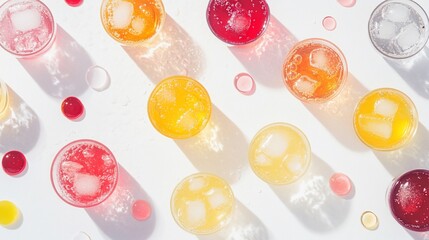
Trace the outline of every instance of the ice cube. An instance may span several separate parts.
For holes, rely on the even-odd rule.
[[[378,100],[377,100],[374,107],[374,113],[381,115],[385,117],[394,117],[398,109],[398,104],[388,99],[382,98]]]
[[[266,154],[261,153],[259,154],[257,154],[255,158],[255,164],[263,166],[266,166],[271,165],[272,161],[271,159],[266,156],[264,155]]]
[[[76,162],[69,161],[65,161],[61,163],[61,169],[66,175],[73,176],[83,168],[83,165],[80,164]]]
[[[382,17],[390,21],[395,22],[401,23],[406,22],[410,19],[410,7],[404,4],[400,3],[390,3],[383,8],[382,13]]]
[[[385,139],[389,139],[392,136],[393,124],[391,120],[381,118],[371,115],[362,114],[359,116],[359,120],[358,122],[362,129],[365,131],[377,136]]]
[[[197,191],[202,189],[206,184],[206,181],[201,177],[197,177],[199,178],[194,178],[190,181],[189,186],[189,190],[193,191]]]
[[[114,28],[119,29],[123,29],[129,26],[132,20],[134,9],[134,7],[132,3],[127,1],[119,0],[118,0],[112,10],[113,14],[111,21],[113,29]]]
[[[188,130],[188,131],[193,129],[198,125],[198,121],[197,118],[192,110],[188,110],[187,112],[183,113],[177,121],[177,125],[184,129],[184,130]]]
[[[187,218],[188,222],[191,226],[196,227],[204,225],[206,221],[206,208],[204,202],[200,200],[196,200],[194,201],[188,201],[186,204],[186,210]]]
[[[241,14],[235,13],[234,12],[231,18],[228,22],[232,30],[238,33],[243,32],[249,29],[250,25],[250,19],[246,16]]]
[[[283,160],[283,164],[285,164],[288,169],[292,172],[301,172],[303,165],[302,167],[301,158],[299,155],[287,155]]]
[[[19,31],[26,32],[30,30],[38,28],[41,24],[42,20],[40,12],[36,9],[34,8],[28,8],[22,11],[13,12],[10,17],[11,19],[12,25],[14,29]]]
[[[269,157],[273,157],[274,158],[283,156],[287,150],[289,143],[289,139],[284,134],[278,133],[272,133],[268,135],[262,140],[262,142],[260,148],[260,149],[263,153]]]
[[[397,39],[397,45],[404,51],[408,50],[418,44],[420,40],[421,36],[421,34],[418,27],[415,23],[413,23],[404,27],[399,35]]]
[[[137,17],[134,20],[133,19],[131,24],[132,28],[132,33],[136,35],[140,35],[143,31],[145,26],[145,20],[143,18]]]
[[[317,81],[307,76],[303,75],[295,82],[293,86],[295,90],[304,96],[308,97],[312,97],[314,93],[320,85],[320,82]]]
[[[76,174],[75,177],[73,186],[75,191],[77,195],[84,196],[95,196],[97,193],[100,187],[100,179],[96,176],[88,174]]]
[[[385,20],[381,20],[378,24],[377,28],[376,37],[380,39],[391,39],[396,36],[397,30],[397,26],[393,23],[389,21]]]
[[[210,206],[214,209],[215,209],[222,206],[223,205],[227,203],[227,198],[223,193],[221,189],[214,189],[213,193],[208,197],[208,202],[209,200]]]
[[[327,69],[329,62],[329,51],[323,48],[318,48],[313,50],[312,50],[310,54],[310,62],[311,66],[316,67],[314,68],[323,69],[321,70]]]

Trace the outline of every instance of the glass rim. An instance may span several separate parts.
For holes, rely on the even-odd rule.
[[[162,0],[155,0],[160,6],[161,13],[160,22],[154,34],[148,38],[137,40],[139,41],[124,41],[120,39],[115,36],[108,30],[106,24],[104,23],[108,22],[107,16],[105,14],[106,10],[105,12],[107,2],[112,0],[103,0],[101,4],[100,11],[100,17],[102,26],[105,31],[109,36],[112,39],[118,43],[123,46],[135,47],[143,44],[149,42],[154,39],[158,36],[162,29],[165,23],[167,14],[163,3]]]
[[[429,39],[429,19],[428,15],[421,5],[420,5],[416,2],[412,0],[384,0],[376,6],[372,12],[368,21],[367,27],[368,35],[370,39],[372,46],[380,53],[385,57],[398,60],[411,58],[421,52],[425,47]],[[425,35],[425,39],[423,42],[421,47],[417,49],[414,53],[402,56],[395,56],[386,53],[381,50],[374,41],[370,30],[370,26],[375,13],[377,11],[389,3],[401,3],[406,5],[410,7],[416,11],[421,17],[423,21],[426,25]]]
[[[56,154],[52,162],[50,170],[50,176],[51,184],[53,187],[55,192],[59,197],[61,199],[66,203],[75,207],[82,208],[88,208],[96,206],[102,203],[110,197],[115,190],[119,179],[119,165],[114,155],[109,148],[105,145],[95,140],[91,139],[78,139],[68,143],[59,150]],[[70,200],[60,193],[61,186],[59,185],[57,177],[54,177],[54,170],[57,170],[56,164],[59,163],[59,156],[63,154],[64,151],[77,144],[78,143],[92,143],[98,145],[102,147],[113,157],[112,160],[114,161],[116,170],[114,176],[114,182],[110,190],[106,196],[102,199],[100,201],[89,204],[80,204]]]
[[[2,116],[5,112],[10,103],[9,94],[8,86],[7,85],[4,81],[0,80],[0,96],[3,98],[4,95],[5,101],[4,106],[0,106],[0,116]]]
[[[408,95],[398,89],[386,87],[384,88],[378,88],[370,91],[363,96],[355,106],[353,112],[353,125],[355,133],[358,137],[361,142],[368,147],[373,150],[378,151],[385,152],[397,150],[405,146],[412,141],[417,132],[418,127],[419,123],[419,118],[417,109],[414,103]],[[415,120],[413,122],[412,128],[409,135],[406,139],[401,139],[401,141],[388,148],[378,147],[373,146],[365,141],[358,133],[357,126],[356,117],[357,111],[360,107],[364,99],[373,94],[379,92],[383,92],[387,91],[392,92],[401,96],[409,106],[408,111],[413,115]]]
[[[48,14],[51,20],[52,33],[50,35],[49,40],[44,43],[37,51],[34,51],[30,53],[22,53],[22,54],[14,52],[9,49],[8,49],[0,43],[0,47],[10,54],[16,57],[17,58],[29,58],[36,57],[46,52],[52,45],[56,37],[57,29],[57,25],[54,17],[51,11],[47,5],[41,1],[39,0],[8,0],[1,4],[0,7],[0,17],[6,9],[3,9],[14,5],[15,4],[22,2],[36,2],[36,3],[41,5]]]
[[[249,44],[259,39],[263,36],[267,29],[270,21],[271,15],[271,13],[269,5],[267,1],[263,0],[267,9],[267,16],[262,27],[260,31],[256,37],[247,41],[243,42],[228,41],[223,38],[221,38],[219,34],[214,30],[211,24],[211,22],[209,18],[210,6],[211,2],[215,0],[210,0],[206,11],[206,20],[210,30],[216,37],[217,38],[223,42],[232,46],[241,46]]]
[[[302,177],[303,177],[309,168],[311,164],[312,160],[312,152],[311,145],[307,137],[301,129],[292,124],[283,122],[273,122],[275,123],[271,123],[264,126],[259,130],[257,132],[253,137],[249,145],[249,148],[247,153],[248,157],[248,161],[253,173],[259,178],[265,182],[266,183],[275,186],[285,186],[293,183],[297,181]],[[298,176],[290,181],[284,182],[273,182],[268,180],[256,171],[255,170],[253,165],[250,160],[251,151],[251,147],[255,143],[256,139],[256,137],[262,133],[266,130],[276,126],[280,126],[289,128],[295,131],[301,138],[304,142],[306,146],[307,151],[306,152],[307,154],[306,165],[302,174]]]
[[[318,103],[320,104],[328,102],[336,97],[344,88],[348,79],[348,65],[347,60],[344,54],[338,46],[334,43],[326,39],[322,38],[316,38],[309,38],[296,42],[292,48],[288,52],[283,62],[282,71],[283,83],[292,95],[299,100],[305,103]],[[342,74],[339,87],[329,96],[325,98],[317,98],[305,99],[297,95],[290,87],[286,82],[288,81],[284,71],[288,62],[292,56],[292,53],[301,46],[306,45],[312,43],[318,43],[333,50],[338,56],[343,66]]]
[[[215,233],[223,229],[228,223],[231,219],[237,204],[237,201],[230,185],[225,179],[216,175],[212,173],[204,172],[197,172],[199,173],[194,173],[185,177],[175,186],[170,198],[170,211],[173,218],[177,225],[178,225],[184,230],[190,233],[197,235],[207,235]],[[217,179],[224,183],[232,197],[232,206],[231,211],[230,211],[226,221],[224,224],[217,224],[214,228],[209,231],[198,231],[187,229],[180,221],[176,216],[174,213],[174,208],[173,210],[174,203],[174,199],[177,192],[182,185],[189,180],[200,176],[206,176]]]
[[[160,133],[166,137],[177,140],[190,138],[202,132],[207,126],[210,121],[213,109],[211,99],[209,94],[205,87],[198,81],[190,77],[182,75],[176,75],[165,78],[158,83],[156,85],[149,96],[147,105],[147,109],[148,117],[153,127]],[[177,136],[180,134],[173,134],[165,133],[167,132],[161,130],[153,119],[152,116],[150,109],[151,109],[151,100],[159,89],[161,85],[168,81],[171,81],[175,79],[182,79],[191,82],[195,83],[198,86],[203,90],[206,96],[208,101],[210,102],[207,120],[203,122],[200,129],[194,133],[181,136]]]

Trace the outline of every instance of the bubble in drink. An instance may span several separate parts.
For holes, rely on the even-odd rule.
[[[203,130],[209,121],[211,113],[211,102],[208,94],[204,87],[197,81],[188,77],[182,76],[174,76],[163,80],[157,85],[149,97],[148,106],[148,112],[151,123],[160,133],[168,137],[178,139],[188,138],[197,134]]]
[[[118,177],[118,167],[115,158],[108,148],[100,143],[92,140],[77,140],[63,147],[56,156],[52,164],[51,171],[51,180],[55,190],[59,197],[67,203],[77,207],[89,207],[94,206],[104,201],[113,191],[116,185]],[[109,161],[104,161],[108,155]]]
[[[356,107],[354,115],[354,125],[355,131],[362,142],[376,150],[393,150],[402,147],[412,139],[417,129],[418,123],[418,116],[417,111],[412,101],[403,93],[394,89],[385,88],[374,90],[363,97]]]
[[[428,17],[423,8],[413,1],[409,0],[387,0],[378,5],[371,15],[368,26],[370,38],[375,48],[387,57],[396,58],[405,58],[413,56],[421,50],[425,45],[429,37],[429,30],[428,32],[429,22]]]
[[[307,39],[296,44],[287,56],[283,68],[284,83],[292,94],[302,101],[313,102],[321,102],[329,100],[338,94],[347,77],[347,63],[342,53],[334,44],[322,39]]]
[[[211,0],[208,5],[207,12],[206,14],[209,27],[216,37],[229,44],[238,45],[250,43],[260,37],[267,27],[270,13],[268,3],[264,0]]]
[[[300,130],[293,126],[285,123],[274,123],[265,127],[258,132],[253,139],[249,147],[249,161],[252,169],[258,177],[270,184],[288,184],[296,180],[305,173],[309,165],[311,158],[310,144],[305,136]]]
[[[172,195],[171,202],[171,208],[172,214],[177,223],[185,230],[195,234],[209,234],[218,231],[228,223],[231,217],[235,203],[234,197],[230,186],[222,179],[211,174],[199,173],[190,176],[181,181],[176,187]]]
[[[19,210],[14,203],[11,202],[6,200],[2,200],[1,202],[0,200],[0,225],[5,226],[9,226],[13,224],[19,219],[19,214],[20,216]]]
[[[0,36],[0,46],[12,54],[18,57],[31,57],[39,54],[47,50],[53,41],[55,33],[55,24],[52,14],[46,5],[37,0],[11,0],[5,2],[0,8]]]
[[[101,19],[105,30],[111,37],[122,44],[132,44],[141,43],[154,37],[160,30],[164,22],[166,15],[163,4],[161,0],[103,0],[101,8]]]
[[[394,181],[391,187],[388,195],[388,199],[392,215],[397,221],[401,225],[409,230],[423,232],[429,230],[429,193],[428,195],[429,187],[429,170],[418,169],[417,170],[413,170],[403,174]]]

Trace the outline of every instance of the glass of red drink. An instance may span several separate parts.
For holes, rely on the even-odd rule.
[[[265,0],[211,0],[208,5],[206,16],[208,24],[213,34],[221,40],[229,44],[236,45],[243,45],[254,41],[260,37],[267,27],[269,21],[270,11],[268,4]]]
[[[55,191],[61,199],[67,203],[76,207],[86,208],[100,204],[110,196],[116,186],[118,178],[118,166],[114,156],[110,150],[102,144],[93,140],[82,139],[70,143],[65,146],[58,152],[53,161],[51,169],[51,181]]]
[[[421,169],[417,169],[405,173],[395,179],[388,192],[387,199],[393,216],[399,224],[408,229],[413,231],[422,232],[429,230],[429,170]]]

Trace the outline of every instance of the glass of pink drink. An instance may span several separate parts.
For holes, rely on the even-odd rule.
[[[388,192],[387,199],[393,216],[397,221],[400,224],[404,227],[410,230],[420,232],[429,231],[429,170],[417,169],[405,173],[393,181],[393,183]]]
[[[268,26],[270,12],[268,4],[265,0],[210,0],[206,13],[208,25],[215,36],[226,43],[234,45],[243,45],[254,41],[260,37]]]
[[[0,46],[7,51],[19,58],[32,57],[36,56],[46,51],[52,44],[55,34],[55,24],[53,16],[49,9],[45,4],[38,0],[9,0],[0,6]]]
[[[115,188],[118,180],[118,165],[112,153],[107,147],[100,143],[93,140],[88,140],[85,139],[72,142],[63,147],[54,158],[51,169],[51,180],[54,188],[59,197],[67,203],[76,207],[86,208],[98,205],[109,197]]]

